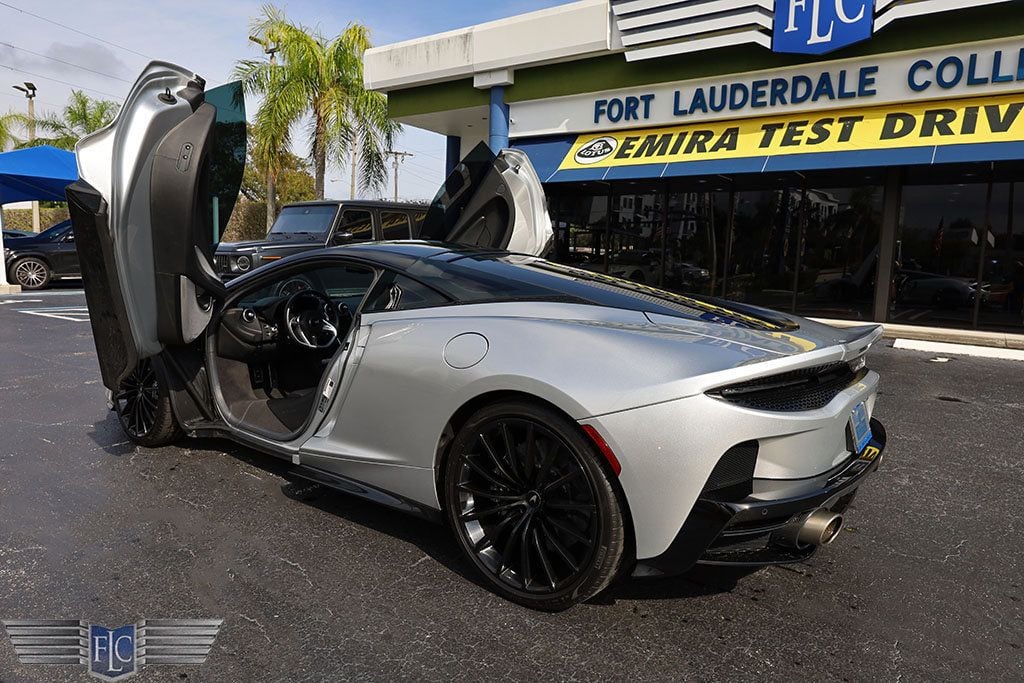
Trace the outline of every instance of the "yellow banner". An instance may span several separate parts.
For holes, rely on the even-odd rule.
[[[776,117],[579,135],[558,170],[595,168],[802,154],[894,149],[898,148],[1024,141],[1024,94],[968,99],[946,102],[933,102],[788,115]]]

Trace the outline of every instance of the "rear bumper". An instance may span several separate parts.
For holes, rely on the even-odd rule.
[[[705,498],[699,498],[680,530],[666,551],[657,556],[640,560],[634,571],[634,576],[666,576],[679,574],[698,564],[757,566],[798,562],[807,559],[817,551],[815,547],[800,549],[785,546],[776,542],[777,533],[789,523],[810,512],[821,508],[840,514],[848,508],[861,484],[877,469],[882,461],[887,439],[885,428],[879,421],[871,419],[873,438],[863,452],[835,471],[822,476],[815,486],[808,488],[806,482],[798,487],[800,492],[766,497],[755,494],[739,502],[723,502]]]

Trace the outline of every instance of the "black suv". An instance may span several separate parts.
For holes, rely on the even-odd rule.
[[[10,282],[20,285],[24,290],[36,290],[44,288],[52,281],[66,277],[77,278],[81,276],[78,256],[70,219],[54,225],[38,234],[11,239],[4,238],[4,258]]]
[[[228,280],[269,262],[297,253],[319,248],[371,241],[412,239],[419,235],[421,225],[429,207],[425,205],[363,200],[343,201],[326,200],[290,204],[283,207],[271,229],[264,240],[220,244],[215,253],[215,269],[222,280]]]

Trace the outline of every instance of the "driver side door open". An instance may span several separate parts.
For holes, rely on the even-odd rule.
[[[211,329],[208,357],[211,384],[220,412],[233,428],[283,442],[298,436],[334,396],[330,378],[324,383],[325,376],[332,374],[336,383],[347,358],[360,309],[378,279],[378,270],[334,258],[329,262],[279,274],[262,286],[246,289],[237,299],[229,299]]]
[[[201,337],[212,317],[213,301],[226,293],[212,266],[213,250],[226,226],[239,192],[245,162],[246,118],[240,82],[207,90],[203,80],[189,71],[167,63],[152,62],[137,80],[112,124],[80,141],[76,148],[80,179],[66,191],[104,386],[115,391],[142,360],[157,355],[167,347],[185,345]]]

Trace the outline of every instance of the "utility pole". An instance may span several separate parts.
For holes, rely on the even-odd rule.
[[[267,197],[266,226],[268,234],[272,226],[276,216],[276,179],[271,167],[273,164],[271,159],[267,159],[266,195]],[[268,57],[269,64],[272,68],[276,66],[276,53],[279,49],[278,46],[264,39],[250,35],[249,40],[261,46]]]
[[[383,153],[387,156],[392,157],[393,163],[394,200],[397,202],[399,198],[399,164],[405,160],[405,158],[415,156],[411,153],[388,150]]]
[[[36,132],[35,119],[34,99],[36,95],[36,86],[30,82],[24,82],[23,85],[13,85],[15,89],[23,92],[27,100],[28,120],[27,129],[29,142],[34,141]],[[39,233],[41,228],[40,223],[40,209],[38,201],[32,201],[33,232]]]

